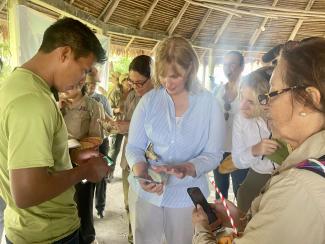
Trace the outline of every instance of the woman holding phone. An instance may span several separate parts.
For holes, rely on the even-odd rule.
[[[210,194],[205,174],[217,167],[222,155],[221,150],[223,143],[224,122],[223,115],[214,97],[197,83],[197,73],[199,65],[197,56],[193,48],[188,41],[180,37],[170,37],[161,42],[156,49],[154,70],[155,76],[155,88],[142,97],[132,117],[126,154],[131,171],[129,179],[130,184],[129,199],[131,221],[135,244],[163,244],[165,239],[168,244],[186,244],[191,243],[193,228],[191,222],[191,213],[193,204],[185,189],[196,186],[200,188],[206,197]],[[168,180],[160,184],[152,183],[141,180],[136,180],[133,176],[152,179],[150,174],[153,170],[158,174],[169,174]],[[149,145],[152,145],[152,151],[146,157],[145,152]]]

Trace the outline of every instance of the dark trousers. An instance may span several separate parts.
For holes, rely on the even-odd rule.
[[[95,190],[95,207],[98,213],[104,212],[106,203],[106,196],[107,182],[105,178],[103,178],[100,182],[96,183]]]
[[[234,192],[236,198],[237,196],[237,192],[240,185],[244,180],[248,172],[248,169],[242,169],[236,170],[229,174],[220,174],[217,167],[217,169],[213,170],[214,175],[214,179],[216,184],[225,198],[228,198],[229,182],[229,178],[231,174],[232,180],[233,190]],[[225,152],[223,156],[223,160],[230,154],[229,152]],[[219,199],[219,196],[216,192],[216,198]]]
[[[246,213],[249,209],[253,201],[259,194],[267,182],[271,177],[271,174],[261,174],[256,172],[252,169],[249,169],[249,171],[245,179],[242,183],[238,190],[237,201],[237,205],[239,209]]]
[[[98,213],[104,211],[106,203],[106,196],[107,182],[105,178],[100,181],[101,182],[96,183],[95,188],[95,207]],[[109,147],[109,141],[107,137],[103,139],[103,143],[99,146],[99,152],[103,154],[104,155],[108,155]]]
[[[109,148],[108,155],[113,161],[114,163],[114,168],[116,164],[116,160],[118,155],[120,151],[123,138],[123,135],[121,134],[113,134],[115,135],[111,135],[111,143]]]
[[[77,244],[81,243],[79,241],[79,230],[77,230],[68,236],[60,240],[54,242],[53,244]],[[9,244],[14,244],[9,240],[7,238],[7,236],[6,239],[6,243]]]
[[[95,240],[96,233],[95,232],[93,216],[93,201],[94,195],[95,183],[88,182],[84,183],[80,182],[82,183],[79,183],[75,186],[76,190],[75,199],[77,204],[79,217],[80,217],[80,223],[81,221],[79,240],[81,244],[88,244]]]

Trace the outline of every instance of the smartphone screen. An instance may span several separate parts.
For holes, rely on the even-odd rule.
[[[203,194],[200,189],[201,188],[195,187],[190,187],[192,188],[187,188],[187,191],[193,202],[196,207],[198,203],[200,205],[201,205],[203,209],[207,215],[208,216],[209,224],[214,223],[217,219],[216,215],[215,214],[211,208]]]

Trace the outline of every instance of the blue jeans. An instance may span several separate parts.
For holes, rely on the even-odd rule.
[[[53,244],[79,244],[79,229],[77,230],[68,236],[60,240],[54,242]],[[9,240],[7,238],[7,236],[6,239],[6,243],[9,244],[14,244]]]
[[[213,170],[214,175],[214,179],[216,184],[225,198],[228,198],[229,182],[229,177],[231,174],[232,180],[233,190],[236,198],[237,196],[237,192],[240,185],[244,180],[245,179],[249,169],[242,169],[236,170],[229,174],[220,174],[218,170],[218,168],[214,169],[216,170]],[[225,152],[223,156],[223,160],[230,154],[229,152]],[[216,198],[219,199],[219,196],[216,192]]]

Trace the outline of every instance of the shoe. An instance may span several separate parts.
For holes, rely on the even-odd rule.
[[[99,219],[103,219],[105,215],[103,211],[99,211],[97,212],[97,216]]]

